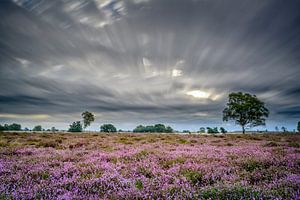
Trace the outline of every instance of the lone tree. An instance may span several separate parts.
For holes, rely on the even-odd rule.
[[[83,121],[84,129],[89,126],[90,126],[91,122],[93,122],[95,120],[94,115],[90,112],[86,111],[82,113]]]
[[[269,114],[269,110],[264,106],[264,102],[260,101],[255,95],[253,95],[246,93],[239,92],[237,93],[233,93],[229,94],[229,100],[227,104],[227,106],[223,111],[223,121],[235,120],[236,123],[242,126],[243,135],[245,133],[245,129],[247,126],[252,127],[263,125],[265,125],[265,121]]]
[[[297,131],[300,132],[300,122],[299,120],[297,127]]]

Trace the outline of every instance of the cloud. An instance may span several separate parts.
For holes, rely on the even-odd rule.
[[[221,124],[221,115],[229,92],[242,91],[255,94],[264,101],[271,112],[270,121],[286,119],[288,123],[294,123],[298,118],[300,92],[298,84],[300,71],[299,48],[300,39],[299,10],[300,3],[296,1],[289,2],[257,1],[241,2],[237,0],[231,0],[225,4],[213,1],[175,0],[128,0],[124,1],[114,0],[63,0],[51,1],[5,0],[0,2],[0,103],[0,115],[52,115],[47,120],[57,120],[61,122],[67,117],[60,114],[67,114],[70,121],[86,109],[101,114],[101,119],[113,122],[134,124],[139,121],[163,121],[175,124],[188,124],[196,126],[200,123]],[[8,119],[1,118],[3,122]]]

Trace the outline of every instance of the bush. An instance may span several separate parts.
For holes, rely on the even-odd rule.
[[[299,148],[300,146],[300,144],[296,142],[289,142],[288,145],[290,147]]]
[[[184,170],[183,170],[182,174],[184,175],[189,182],[193,185],[201,185],[203,183],[204,179],[203,174],[200,172],[188,169]]]

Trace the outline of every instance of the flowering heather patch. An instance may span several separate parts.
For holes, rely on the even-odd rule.
[[[237,135],[215,136],[156,134],[52,134],[15,133],[0,133],[0,199],[211,199],[300,199],[300,151],[299,147],[300,135]]]

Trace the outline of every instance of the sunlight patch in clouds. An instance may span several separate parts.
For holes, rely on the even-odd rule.
[[[49,115],[45,114],[0,114],[0,118],[4,118],[19,119],[35,119],[37,120],[42,119],[46,119],[50,117]]]
[[[196,98],[206,99],[210,97],[210,94],[204,91],[198,90],[194,90],[192,91],[188,91],[186,94],[190,96],[192,96]]]

